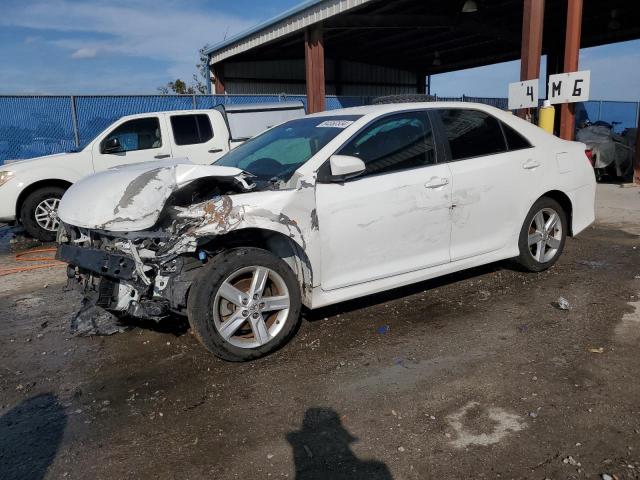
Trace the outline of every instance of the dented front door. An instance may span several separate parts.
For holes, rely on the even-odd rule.
[[[416,111],[388,116],[374,123],[351,140],[339,153],[358,157],[365,162],[367,169],[362,176],[343,183],[319,183],[316,188],[316,199],[320,233],[322,264],[321,282],[323,290],[330,290],[414,271],[449,262],[451,187],[451,176],[448,164],[436,164],[436,149],[429,118],[425,112]]]
[[[409,272],[449,262],[450,218],[450,201],[451,183],[448,165],[443,164],[368,178],[342,184],[319,184],[316,191],[322,254],[322,289],[329,290]]]

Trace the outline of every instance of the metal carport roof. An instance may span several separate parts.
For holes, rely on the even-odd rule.
[[[522,0],[477,0],[478,12],[470,14],[461,13],[464,0],[447,1],[437,0],[313,0],[301,4],[268,21],[207,50],[213,64],[228,60],[278,60],[304,57],[303,43],[305,29],[311,25],[322,23],[324,32],[324,46],[326,56],[430,73],[439,73],[520,58],[523,5]],[[581,48],[640,38],[640,2],[636,0],[584,0]],[[566,0],[546,0],[543,42],[543,52],[548,53],[565,36]]]

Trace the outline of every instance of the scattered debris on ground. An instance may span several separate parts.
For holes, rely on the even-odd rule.
[[[567,299],[563,297],[559,297],[557,301],[554,304],[555,307],[561,310],[567,310],[571,309],[571,305]]]
[[[85,298],[80,309],[72,315],[70,326],[70,331],[72,335],[81,337],[90,336],[109,336],[118,333],[124,332],[129,328],[122,324],[116,316]]]

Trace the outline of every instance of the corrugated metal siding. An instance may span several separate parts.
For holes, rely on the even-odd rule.
[[[415,73],[398,69],[375,65],[346,61],[342,62],[342,76],[344,81],[366,83],[382,83],[411,84],[415,87],[416,77]]]
[[[382,66],[360,63],[356,62],[342,61],[341,73],[343,84],[340,95],[357,95],[372,96],[411,93],[416,93],[417,89],[416,85],[417,81],[416,73]]]
[[[304,60],[233,62],[225,63],[225,87],[228,94],[306,94]],[[359,95],[370,96],[409,93],[416,93],[416,73],[380,66],[348,61],[343,61],[341,67],[342,95]],[[336,94],[335,75],[335,62],[329,58],[325,63],[326,91],[328,95]]]
[[[266,83],[258,81],[245,81],[229,80],[225,82],[226,94],[251,94],[262,95],[277,94],[306,95],[306,86],[303,84],[279,83]]]
[[[224,74],[226,79],[246,78],[251,79],[288,80],[294,80],[305,81],[305,67],[304,60],[274,60],[272,61],[246,62],[229,62],[224,64]]]
[[[376,96],[400,94],[413,94],[417,92],[416,87],[400,86],[362,85],[346,85],[342,87],[341,95],[350,96],[356,95],[357,96]]]
[[[225,89],[228,94],[278,94],[282,93],[306,95],[304,60],[286,60],[282,61],[236,62],[225,63]]]
[[[211,64],[217,63],[225,59],[279,38],[300,30],[331,17],[375,0],[331,0],[311,6],[305,10],[297,12],[286,18],[267,25],[253,34],[251,30],[245,37],[240,38],[235,42],[228,45],[224,44],[221,48],[217,49],[215,47],[211,50],[210,59]]]

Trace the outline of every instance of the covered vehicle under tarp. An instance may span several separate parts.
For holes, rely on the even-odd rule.
[[[634,153],[633,148],[627,145],[623,137],[613,132],[611,128],[601,125],[591,125],[577,131],[576,140],[585,143],[589,149],[593,151],[594,165],[594,169],[606,170],[621,178],[626,178],[631,175],[633,168],[633,159]]]

